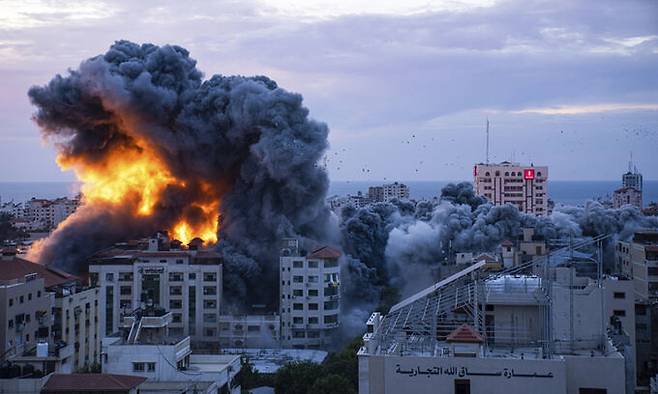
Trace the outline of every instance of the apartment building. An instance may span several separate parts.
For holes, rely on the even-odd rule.
[[[339,251],[327,246],[315,249],[308,253],[301,248],[297,239],[288,239],[283,241],[280,259],[280,301],[281,341],[284,346],[290,346],[294,348],[318,348],[328,345],[340,324],[339,316],[340,300],[340,269],[338,260],[341,255]]]
[[[48,230],[54,228],[76,210],[80,203],[80,198],[69,199],[65,197],[54,199],[55,200],[33,198],[25,203],[24,208],[24,218],[28,221],[30,229],[35,229]]]
[[[52,333],[54,341],[58,343],[64,342],[73,346],[74,350],[72,362],[76,370],[86,371],[100,368],[101,338],[99,327],[99,306],[98,302],[99,288],[83,287],[79,281],[65,283],[47,288],[55,295],[54,316],[54,321]]]
[[[215,346],[218,341],[218,328],[222,289],[222,262],[216,251],[200,249],[194,239],[186,249],[179,243],[162,238],[153,238],[147,240],[117,244],[96,254],[89,262],[90,281],[99,287],[99,303],[102,307],[99,316],[100,331],[103,336],[119,331],[122,316],[144,306],[159,306],[173,313],[169,331],[174,335],[189,335],[197,346]]]
[[[653,302],[658,301],[658,231],[654,230],[645,230],[636,232],[630,241],[618,241],[616,247],[616,253],[618,268],[625,275],[633,279],[635,286],[635,296],[636,300],[645,300]]]
[[[614,191],[612,199],[613,208],[618,209],[626,205],[631,205],[636,207],[642,210],[642,192],[634,187],[622,187]]]
[[[280,328],[281,324],[279,315],[275,314],[269,314],[265,315],[221,315],[219,318],[219,339],[220,345],[224,348],[275,348],[280,346]]]
[[[485,164],[481,163],[474,166],[474,184],[476,194],[484,197],[495,205],[511,204],[517,206],[520,211],[546,217],[549,213],[548,204],[548,166],[523,165],[505,161],[498,164]]]
[[[0,320],[7,322],[0,330],[0,340],[3,345],[3,358],[17,365],[30,365],[44,373],[57,372],[71,372],[77,370],[87,370],[100,361],[100,336],[97,329],[98,315],[98,289],[85,287],[81,283],[78,278],[59,270],[16,257],[14,250],[6,249],[3,253],[0,269],[0,280],[4,283],[0,287]]]

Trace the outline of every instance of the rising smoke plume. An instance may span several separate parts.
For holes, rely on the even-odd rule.
[[[341,228],[345,250],[360,258],[362,263],[377,270],[376,280],[369,279],[372,275],[371,271],[352,269],[353,275],[364,275],[363,279],[351,278],[352,282],[360,283],[360,296],[373,293],[369,290],[391,286],[402,290],[402,295],[406,296],[432,283],[442,276],[443,264],[453,252],[484,252],[493,250],[504,240],[521,236],[523,227],[533,227],[537,234],[547,239],[592,237],[604,234],[612,234],[612,238],[607,243],[606,265],[610,267],[612,263],[611,251],[616,240],[629,238],[635,230],[642,228],[658,228],[658,217],[645,217],[636,207],[626,206],[620,209],[609,209],[596,202],[590,201],[583,207],[565,207],[555,211],[550,217],[539,217],[521,212],[513,205],[493,206],[484,199],[475,195],[471,183],[448,184],[442,191],[440,200],[435,203],[425,201],[417,203],[415,211],[399,209],[393,204],[376,204],[359,209],[344,209]],[[369,284],[372,289],[364,289]]]
[[[329,212],[323,203],[329,182],[326,172],[317,165],[327,146],[328,126],[310,119],[301,95],[285,91],[269,78],[215,75],[205,80],[186,49],[172,45],[158,46],[118,40],[106,53],[84,61],[65,76],[56,75],[48,85],[30,88],[29,97],[38,110],[34,117],[45,137],[57,147],[59,165],[66,169],[72,169],[83,182],[83,205],[34,250],[33,259],[74,271],[84,271],[86,258],[96,250],[127,238],[147,236],[158,230],[169,230],[174,237],[185,240],[198,236],[208,241],[218,240],[218,247],[225,259],[225,289],[229,298],[245,299],[247,286],[252,285],[248,295],[257,299],[275,290],[274,266],[278,263],[277,241],[286,236],[300,236],[323,240],[330,233]]]

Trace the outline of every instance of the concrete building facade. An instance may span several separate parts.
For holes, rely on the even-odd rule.
[[[299,247],[298,239],[288,239],[283,241],[280,260],[280,301],[281,341],[283,345],[295,348],[320,348],[329,344],[340,324],[339,314],[340,306],[340,270],[338,259],[341,255],[339,251],[326,246],[314,250],[308,254]]]
[[[498,164],[475,164],[474,169],[474,185],[476,194],[484,197],[495,205],[511,204],[516,206],[523,212],[544,216],[548,215],[548,166],[526,166],[505,161]]]
[[[631,205],[636,207],[642,210],[642,192],[634,187],[623,187],[614,191],[612,200],[613,208],[618,209],[626,205]]]
[[[172,320],[169,330],[176,335],[189,335],[197,345],[217,343],[222,289],[222,266],[220,256],[215,251],[195,249],[180,249],[180,245],[166,247],[160,239],[148,239],[148,245],[118,244],[97,254],[90,262],[89,269],[91,282],[99,287],[99,303],[102,307],[99,316],[100,330],[103,336],[118,332],[122,316],[144,306],[158,306],[172,312]]]

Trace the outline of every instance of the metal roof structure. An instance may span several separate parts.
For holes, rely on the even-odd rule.
[[[495,341],[496,346],[508,344],[513,347],[541,348],[542,353],[549,357],[552,353],[551,303],[552,282],[547,270],[551,265],[551,254],[556,253],[559,257],[569,251],[600,244],[609,235],[604,235],[574,243],[520,265],[497,272],[488,272],[484,270],[485,262],[481,261],[466,268],[407,298],[390,308],[389,313],[382,319],[371,338],[378,344],[378,352],[382,354],[418,354],[435,355],[442,350],[436,345],[444,340],[461,325],[467,324],[483,337],[485,342],[491,344]],[[518,305],[532,305],[540,308],[540,325],[532,332],[520,332],[514,325],[496,324],[495,340],[486,324],[484,316],[487,304]]]

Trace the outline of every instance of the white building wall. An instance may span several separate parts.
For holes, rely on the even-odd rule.
[[[495,205],[511,204],[517,206],[522,212],[533,213],[539,216],[544,216],[548,214],[548,166],[523,166],[517,163],[508,163],[504,162],[499,164],[477,164],[474,168],[474,186],[476,194],[486,198]]]
[[[281,256],[280,261],[280,296],[281,338],[283,345],[295,347],[320,347],[327,344],[331,339],[333,332],[339,327],[340,289],[340,269],[338,263],[320,259],[310,259],[298,256]]]
[[[121,313],[131,311],[139,307],[142,303],[141,299],[143,279],[143,274],[154,274],[160,277],[159,305],[174,314],[174,320],[169,327],[173,335],[190,335],[194,341],[217,342],[222,289],[222,270],[220,264],[189,264],[189,258],[181,257],[142,257],[139,262],[128,265],[118,265],[106,264],[90,265],[90,272],[98,274],[99,286],[99,305],[107,305],[107,287],[113,288],[114,297],[111,305],[113,313],[110,333],[106,331],[107,316],[105,308],[100,307],[99,320],[100,332],[105,335],[118,331]],[[195,292],[194,324],[190,325],[190,292],[193,287]],[[131,293],[121,295],[122,287]],[[214,274],[214,278],[207,280],[207,275]],[[182,281],[174,277],[181,274]],[[132,279],[126,277],[126,274],[132,274]],[[210,294],[213,287],[215,294]],[[181,289],[179,295],[177,289]]]

